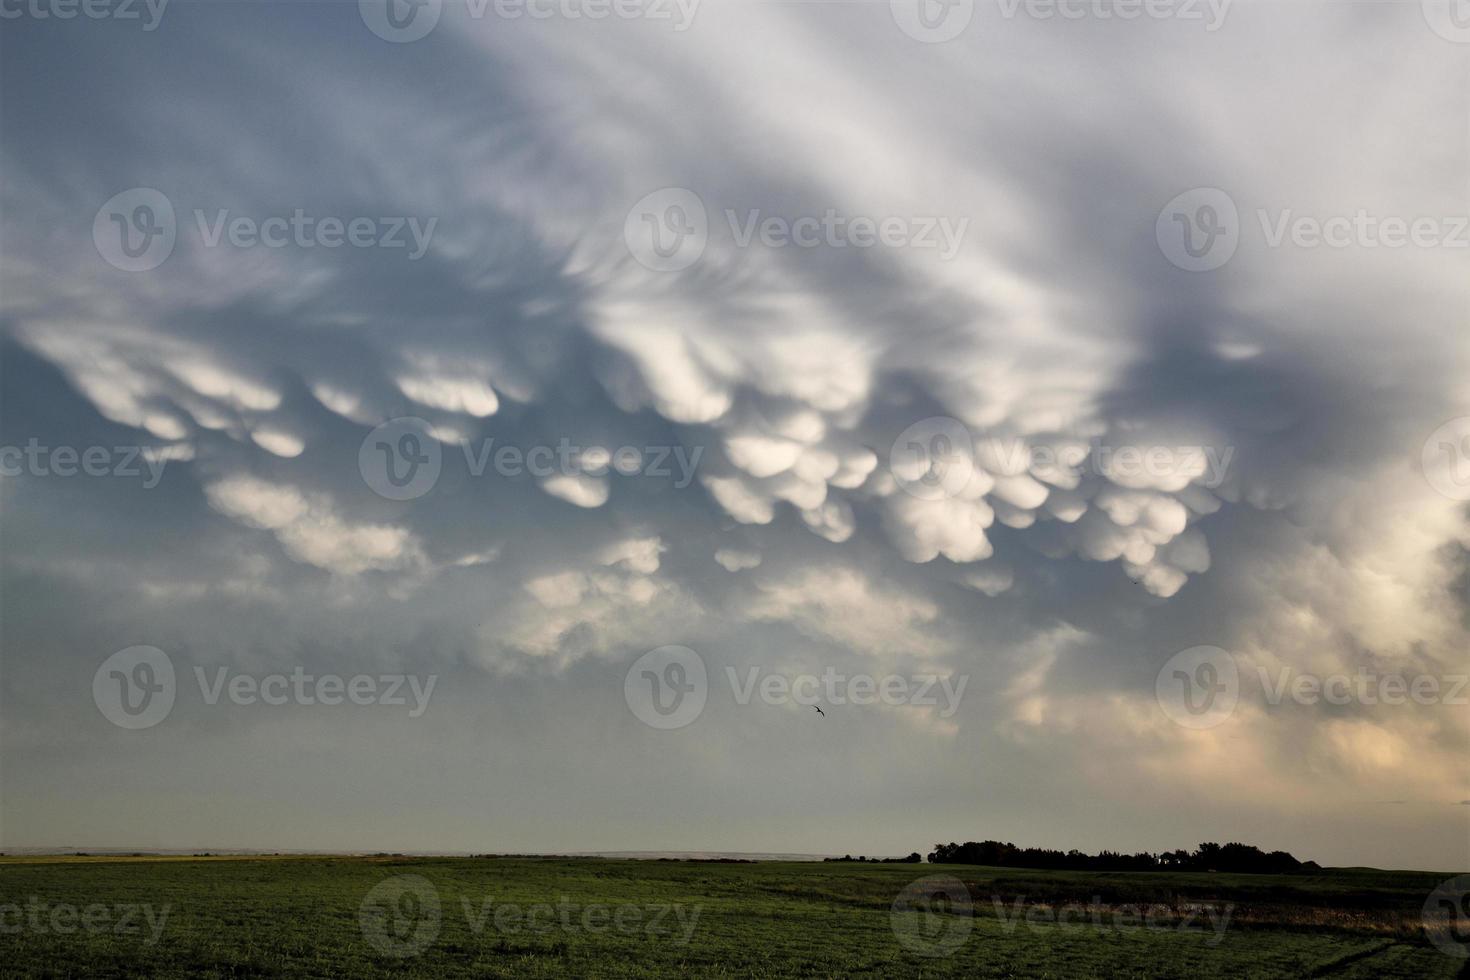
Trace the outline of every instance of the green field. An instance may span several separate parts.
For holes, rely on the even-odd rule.
[[[587,859],[340,857],[127,858],[105,857],[0,857],[0,976],[605,976],[1307,977],[1470,977],[1464,963],[1429,944],[1419,919],[1426,895],[1448,875],[1345,870],[1309,876],[1049,872],[948,865],[675,862]],[[928,911],[893,905],[910,882],[932,876],[959,880],[972,908],[932,902]]]

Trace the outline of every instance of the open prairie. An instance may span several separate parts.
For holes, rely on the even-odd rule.
[[[1049,872],[956,865],[653,861],[570,858],[252,857],[40,857],[0,858],[0,973],[39,976],[558,976],[649,977],[659,976],[1298,977],[1465,977],[1464,962],[1434,948],[1420,922],[1424,900],[1445,875],[1341,869],[1312,876]]]

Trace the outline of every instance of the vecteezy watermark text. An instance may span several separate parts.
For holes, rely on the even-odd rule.
[[[192,210],[199,245],[206,248],[231,247],[239,249],[264,248],[336,249],[342,247],[406,250],[410,262],[422,258],[430,245],[438,217],[315,215],[298,206],[285,214],[262,216],[236,214],[227,208]],[[113,196],[98,210],[93,223],[93,243],[104,260],[118,269],[131,272],[150,271],[166,261],[175,248],[180,231],[173,202],[156,188],[136,187]]]
[[[1326,674],[1298,671],[1287,665],[1273,670],[1258,664],[1255,669],[1264,701],[1274,707],[1288,700],[1302,706],[1329,705],[1400,706],[1405,704],[1463,706],[1470,705],[1470,675],[1385,672],[1360,667],[1353,673],[1338,672]],[[1242,673],[1234,655],[1221,648],[1207,645],[1189,648],[1170,657],[1156,676],[1156,699],[1167,717],[1184,728],[1203,729],[1220,725],[1232,715],[1239,701]]]
[[[554,902],[524,904],[504,901],[488,896],[461,896],[458,905],[469,931],[478,937],[490,929],[501,935],[562,933],[617,934],[667,939],[677,945],[686,946],[692,938],[704,906],[675,903],[621,904],[572,902],[563,894]],[[401,958],[418,955],[439,938],[445,907],[438,889],[422,875],[396,875],[376,884],[360,903],[358,914],[360,928],[369,945],[382,955]]]
[[[1127,932],[1142,930],[1210,934],[1205,944],[1216,947],[1223,940],[1235,908],[1234,904],[1185,903],[1173,904],[1112,904],[1095,895],[1090,902],[1029,901],[1025,895],[1010,899],[995,893],[989,900],[1003,933],[1012,934],[1020,927],[1052,934],[1055,930],[1084,928],[1104,932]],[[902,889],[890,909],[890,924],[900,945],[907,951],[926,957],[951,956],[968,941],[976,912],[969,888],[957,878],[935,874],[911,882]]]
[[[1394,706],[1412,703],[1423,706],[1439,704],[1458,706],[1470,705],[1465,693],[1470,675],[1454,674],[1439,676],[1427,674],[1379,673],[1360,667],[1355,674],[1336,673],[1324,675],[1299,672],[1288,666],[1279,667],[1274,676],[1263,666],[1257,666],[1266,702],[1275,706],[1287,699],[1302,705],[1328,704],[1341,706],[1351,704],[1373,705],[1382,704]]]
[[[875,705],[938,708],[939,718],[948,719],[957,712],[968,681],[968,675],[943,675],[928,673],[875,675],[866,673],[847,674],[828,665],[821,674],[776,672],[757,665],[741,670],[729,665],[723,670],[734,702],[744,707],[756,699],[773,706],[793,704],[812,708]],[[684,728],[702,714],[710,694],[707,669],[702,657],[691,648],[674,645],[648,651],[631,664],[624,675],[624,698],[633,714],[650,727],[665,730]]]
[[[843,213],[832,207],[806,214],[773,214],[758,208],[723,208],[724,227],[710,222],[704,200],[692,190],[674,186],[649,193],[634,204],[624,220],[624,240],[630,254],[643,266],[655,271],[672,272],[689,268],[702,257],[714,234],[734,248],[805,249],[912,249],[935,252],[941,260],[950,260],[959,252],[970,218],[939,215],[867,215]]]
[[[625,476],[673,477],[676,490],[690,486],[704,447],[664,446],[623,446],[613,449],[601,446],[582,447],[563,438],[554,446],[542,444],[524,448],[508,444],[495,447],[495,438],[487,438],[475,446],[463,443],[462,448],[471,476],[482,476],[490,465],[499,476],[516,477],[524,473],[540,478],[562,475],[604,476],[613,471]]]
[[[237,706],[370,706],[409,707],[409,717],[418,718],[425,713],[438,678],[435,674],[423,676],[391,673],[342,675],[331,673],[310,673],[298,665],[288,673],[251,674],[220,666],[210,670],[196,665],[193,670],[203,704],[214,706],[224,701]],[[114,653],[97,668],[92,681],[93,700],[101,714],[118,727],[135,730],[149,728],[161,723],[172,711],[179,690],[171,657],[154,646],[134,646]]]
[[[1292,208],[1257,208],[1254,213],[1264,248],[1397,250],[1406,249],[1470,249],[1470,215],[1380,214],[1361,207],[1347,214],[1303,214]],[[1222,268],[1235,255],[1250,224],[1243,223],[1236,203],[1226,191],[1211,187],[1197,187],[1177,195],[1162,208],[1156,220],[1156,238],[1161,252],[1170,263],[1186,271],[1201,272]]]
[[[124,937],[141,937],[144,945],[156,945],[164,930],[172,906],[167,904],[156,907],[150,903],[95,903],[80,905],[44,901],[35,896],[29,896],[25,902],[0,902],[0,935],[15,935],[23,933],[68,935],[78,933],[94,935],[107,934]]]
[[[821,705],[868,705],[940,707],[939,717],[947,719],[955,715],[969,679],[968,675],[941,676],[936,674],[898,675],[846,674],[828,666],[821,675],[807,673],[785,674],[767,671],[758,666],[747,668],[742,679],[734,666],[726,666],[725,673],[737,704],[748,705],[757,694],[764,704],[775,705],[792,703],[810,707]]]
[[[211,678],[203,667],[195,666],[193,670],[205,704],[217,705],[223,696],[231,703],[238,705],[264,704],[277,707],[288,704],[333,706],[344,704],[359,705],[407,706],[409,695],[413,701],[408,717],[419,718],[425,711],[437,680],[437,674],[421,678],[415,675],[395,674],[370,675],[358,674],[347,677],[335,674],[310,674],[298,665],[289,674],[275,673],[259,676],[232,671],[227,667],[216,667]]]
[[[1139,444],[1109,445],[1099,441],[1064,440],[1056,444],[993,436],[977,438],[957,419],[938,415],[915,423],[900,433],[890,448],[889,467],[897,483],[909,493],[927,500],[958,496],[973,491],[977,478],[988,486],[989,476],[997,474],[1029,474],[1054,485],[1073,486],[1083,475],[1096,474],[1124,487],[1183,486],[1191,482],[1211,489],[1223,483],[1235,451],[1233,446]]]
[[[143,32],[152,32],[158,27],[170,0],[0,0],[0,21],[27,18],[38,20],[72,20],[79,16],[91,20],[140,21]]]
[[[11,477],[22,476],[71,478],[80,475],[90,477],[142,478],[142,488],[153,489],[161,480],[169,457],[165,454],[151,452],[140,446],[90,446],[81,448],[65,445],[53,447],[41,444],[37,438],[31,437],[24,446],[0,446],[0,475]]]
[[[436,216],[421,222],[417,216],[371,217],[359,216],[345,219],[333,216],[317,217],[297,207],[287,216],[272,216],[261,219],[246,215],[231,216],[230,209],[218,209],[208,214],[202,209],[194,209],[193,213],[201,241],[207,247],[218,247],[222,239],[237,248],[263,247],[276,249],[291,246],[302,248],[336,248],[346,245],[356,248],[407,248],[410,244],[404,236],[405,228],[412,241],[412,248],[407,257],[411,262],[421,258],[426,251],[438,221]]]
[[[790,216],[763,214],[759,208],[743,212],[724,208],[723,213],[737,248],[748,248],[754,241],[767,248],[868,248],[872,247],[938,249],[941,259],[950,260],[958,251],[969,222],[967,217],[955,219],[945,216],[904,217],[892,215],[876,218],[861,216],[848,217],[829,207],[820,215]]]
[[[1021,16],[1039,20],[1154,20],[1172,20],[1184,22],[1202,22],[1207,33],[1217,31],[1223,24],[1234,0],[999,0],[1002,18],[1011,19]]]
[[[1003,932],[1010,934],[1023,925],[1032,931],[1060,928],[1089,928],[1100,931],[1128,932],[1143,929],[1157,932],[1168,931],[1184,933],[1209,931],[1214,934],[1205,941],[1208,946],[1216,946],[1223,940],[1234,910],[1233,902],[1218,906],[1201,903],[1187,903],[1176,906],[1161,904],[1105,904],[1098,895],[1088,903],[1071,902],[1060,904],[1027,901],[1024,896],[1014,898],[1008,907],[1002,896],[996,895],[990,898]]]
[[[1098,21],[1168,20],[1203,24],[1206,32],[1217,31],[1222,25],[1234,0],[999,0],[1002,19],[1012,20],[1022,17],[1039,20]],[[890,0],[890,10],[895,23],[905,35],[925,43],[941,43],[955,39],[965,32],[974,16],[975,0]]]
[[[473,442],[459,442],[467,470],[472,477],[483,477],[489,470],[501,477],[513,478],[527,475],[539,479],[620,476],[671,479],[676,490],[689,487],[705,448],[701,446],[582,446],[562,437],[556,443],[525,446],[499,442],[492,437]],[[410,500],[429,492],[437,482],[443,468],[443,449],[429,422],[415,417],[400,417],[381,424],[368,433],[359,449],[359,470],[365,483],[379,495],[392,500]]]
[[[466,12],[473,21],[490,16],[509,21],[585,20],[596,21],[610,19],[667,22],[675,32],[683,32],[692,25],[700,0],[467,0]],[[359,0],[359,14],[365,26],[379,38],[394,43],[408,43],[422,39],[433,31],[442,16],[443,0]]]

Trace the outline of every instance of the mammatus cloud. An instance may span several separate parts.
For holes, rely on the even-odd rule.
[[[760,553],[750,552],[727,548],[720,548],[715,553],[715,560],[729,572],[737,572],[747,569],[758,567],[761,561]]]

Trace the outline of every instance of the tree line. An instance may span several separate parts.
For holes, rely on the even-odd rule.
[[[840,858],[836,857],[824,858],[824,862],[882,863],[920,863],[924,860],[918,852],[913,852],[905,857],[870,857],[862,856],[854,857],[849,854]]]
[[[939,864],[966,864],[1043,869],[1103,871],[1193,871],[1273,874],[1318,871],[1321,867],[1312,861],[1303,862],[1284,851],[1265,852],[1255,846],[1234,842],[1224,844],[1204,842],[1193,852],[1181,849],[1154,854],[1147,852],[1128,854],[1103,850],[1093,856],[1076,849],[1065,851],[1032,847],[1020,848],[1011,843],[989,840],[981,842],[937,844],[928,856],[928,862]]]

